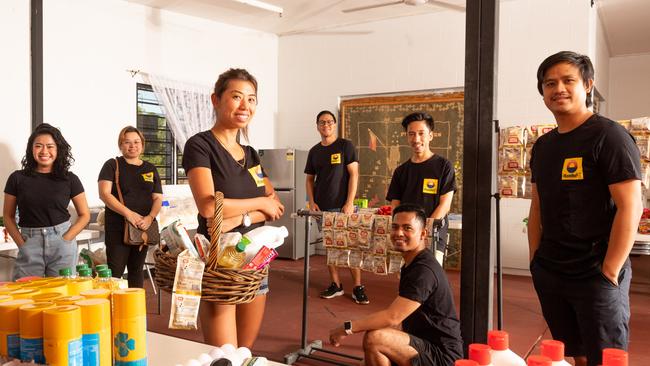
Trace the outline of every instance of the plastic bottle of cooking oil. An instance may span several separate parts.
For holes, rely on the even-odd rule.
[[[241,268],[245,261],[246,257],[245,248],[246,250],[246,243],[240,242],[234,246],[230,246],[226,248],[218,259],[217,263],[219,267],[224,268],[234,269]]]

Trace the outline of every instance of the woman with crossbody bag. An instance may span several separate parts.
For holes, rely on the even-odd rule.
[[[162,203],[162,190],[160,177],[154,165],[140,159],[145,143],[144,135],[136,127],[128,126],[119,131],[118,144],[122,156],[107,160],[101,169],[98,180],[99,196],[106,206],[105,221],[105,238],[107,261],[114,277],[121,277],[126,266],[128,273],[128,279],[129,287],[143,287],[143,268],[147,253],[146,245],[155,243],[145,241],[141,243],[129,241],[128,234],[147,232],[152,225],[157,225],[155,218],[160,210]]]

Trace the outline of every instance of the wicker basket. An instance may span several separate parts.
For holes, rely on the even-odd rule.
[[[214,302],[221,304],[238,304],[251,302],[255,297],[262,281],[268,274],[268,266],[260,270],[226,269],[217,267],[217,255],[219,251],[219,241],[221,230],[224,197],[221,192],[215,192],[215,211],[213,219],[213,224],[210,228],[210,245],[209,258],[206,265],[202,283],[202,300]],[[155,279],[159,288],[171,292],[173,285],[177,264],[176,258],[164,253],[159,248],[154,251],[156,274]]]

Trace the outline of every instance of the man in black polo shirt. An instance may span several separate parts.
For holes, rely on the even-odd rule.
[[[401,365],[452,366],[456,360],[462,358],[462,342],[460,332],[460,323],[455,311],[453,296],[445,273],[431,251],[427,250],[424,241],[427,237],[425,226],[426,217],[422,207],[412,204],[402,204],[394,209],[391,230],[391,240],[395,249],[401,252],[405,263],[401,270],[398,295],[386,309],[357,320],[344,322],[343,326],[330,330],[330,343],[337,347],[343,338],[353,333],[366,332],[363,340],[364,360],[366,366],[397,364]],[[401,325],[401,330],[395,329]]]
[[[426,216],[442,221],[442,225],[438,232],[439,236],[438,243],[435,243],[436,257],[441,263],[446,244],[448,224],[447,216],[449,212],[456,187],[455,180],[455,173],[452,163],[444,157],[434,154],[428,145],[433,138],[434,120],[428,113],[417,112],[408,115],[402,120],[402,125],[407,135],[407,139],[412,151],[411,158],[396,168],[393,174],[386,198],[391,204],[393,208],[402,203],[415,203],[424,207]]]
[[[322,111],[316,116],[317,128],[322,140],[310,149],[304,171],[306,175],[306,188],[309,200],[310,209],[318,211],[342,212],[348,214],[355,212],[353,203],[357,188],[358,180],[358,161],[355,148],[350,141],[337,137],[336,117],[329,111]],[[328,268],[332,282],[328,288],[321,292],[320,296],[327,299],[343,295],[344,291],[336,267],[331,264]],[[369,300],[361,283],[361,276],[360,269],[349,268],[354,282],[352,298],[357,304],[368,304]]]
[[[629,257],[641,215],[640,154],[633,138],[622,126],[589,110],[594,79],[594,71],[589,57],[565,50],[551,56],[542,62],[537,73],[538,89],[547,107],[555,117],[558,127],[539,138],[533,147],[531,163],[532,177],[532,197],[528,225],[528,237],[531,260],[530,269],[544,316],[554,338],[565,343],[566,355],[574,357],[576,366],[601,364],[602,348],[627,349],[628,340],[629,302],[629,291],[631,272]]]

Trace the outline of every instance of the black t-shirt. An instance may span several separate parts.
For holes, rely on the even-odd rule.
[[[350,177],[347,168],[348,164],[359,161],[353,144],[348,140],[339,138],[329,145],[324,147],[321,143],[316,144],[310,149],[304,171],[307,174],[316,176],[314,187],[314,200],[321,210],[340,209],[345,204],[348,193],[348,182]]]
[[[119,181],[124,201],[124,205],[131,210],[143,216],[149,215],[153,202],[152,194],[157,193],[162,194],[161,180],[155,166],[149,162],[145,161],[140,165],[129,164],[123,157],[119,157]],[[111,193],[114,196],[119,200],[117,189],[115,182],[115,159],[109,159],[104,164],[99,174],[98,181],[109,181],[113,183]],[[117,213],[106,207],[105,214],[105,231],[120,231],[124,229],[124,217]]]
[[[389,201],[394,200],[398,200],[402,203],[411,203],[420,205],[424,207],[426,216],[429,218],[440,202],[440,196],[456,190],[455,175],[454,169],[450,161],[439,155],[435,154],[426,161],[419,163],[414,163],[410,159],[405,162],[396,168],[393,174],[386,198]],[[448,220],[445,219],[442,226],[439,231],[441,242],[438,246],[438,250],[446,241],[446,235],[448,227]]]
[[[70,215],[67,209],[71,199],[85,191],[77,175],[68,171],[66,179],[57,179],[50,173],[45,174],[36,172],[29,176],[24,170],[17,170],[12,173],[7,180],[4,193],[15,196],[19,213],[19,226],[29,228],[49,227],[60,224],[70,219]]]
[[[580,126],[567,133],[559,133],[557,128],[540,137],[533,147],[531,160],[532,180],[536,185],[540,203],[542,234],[540,245],[535,255],[535,260],[544,267],[571,277],[581,277],[597,274],[604,259],[616,208],[609,192],[608,185],[631,179],[641,179],[640,166],[640,154],[633,137],[620,124],[595,114]]]
[[[183,155],[183,167],[187,173],[195,167],[210,168],[214,185],[214,190],[222,192],[225,198],[238,199],[245,199],[265,196],[265,187],[263,179],[266,175],[261,166],[258,153],[251,146],[243,146],[245,154],[245,167],[241,166],[216,139],[210,130],[199,133],[191,137],[185,145]],[[199,225],[197,232],[208,237],[207,222],[199,213],[198,217]],[[232,230],[244,233],[265,224],[264,222],[253,224],[247,228],[240,226]]]
[[[402,329],[406,332],[428,341],[444,350],[455,359],[462,358],[463,352],[460,325],[454,305],[453,295],[446,276],[443,270],[430,250],[422,250],[409,265],[402,267],[399,285],[399,296],[422,304],[402,322]]]

